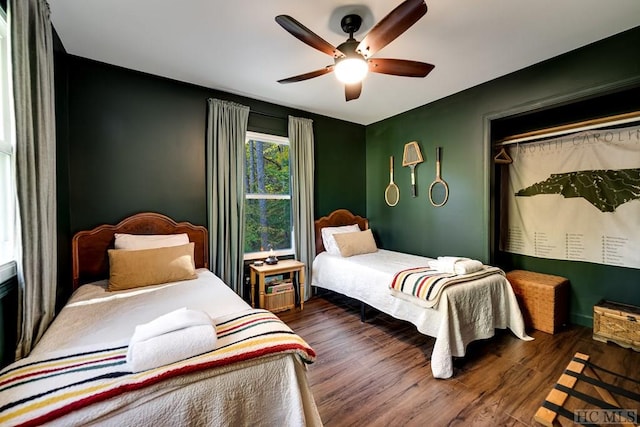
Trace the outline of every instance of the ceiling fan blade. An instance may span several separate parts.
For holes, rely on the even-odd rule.
[[[359,98],[360,95],[362,90],[362,82],[358,82],[358,83],[349,84],[345,84],[345,97],[346,101],[354,100],[355,99]]]
[[[396,59],[390,59],[376,58],[368,60],[369,71],[378,73],[411,77],[424,77],[432,71],[435,66],[431,64],[416,61]]]
[[[369,58],[378,51],[387,45],[405,31],[427,13],[427,6],[424,0],[406,0],[398,6],[373,27],[361,42],[357,49],[365,58]]]
[[[324,53],[333,57],[345,56],[333,46],[293,18],[287,15],[278,15],[275,19],[278,24],[291,34],[306,44]]]
[[[294,76],[284,79],[278,80],[278,83],[282,83],[282,84],[302,81],[313,78],[318,77],[333,71],[334,65],[329,65],[327,67],[300,75]]]

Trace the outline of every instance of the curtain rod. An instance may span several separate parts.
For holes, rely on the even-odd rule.
[[[635,111],[611,116],[588,120],[567,124],[514,135],[499,140],[494,146],[503,146],[523,142],[529,142],[554,136],[558,136],[576,132],[598,128],[604,125],[612,126],[640,121],[640,111]]]
[[[279,116],[272,114],[255,110],[250,109],[249,112],[252,113],[260,115],[267,117],[283,120],[288,120],[288,116],[286,117]]]

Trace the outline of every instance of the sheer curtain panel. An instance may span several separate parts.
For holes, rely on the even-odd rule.
[[[207,146],[207,182],[208,222],[210,245],[210,269],[242,297],[244,292],[242,281],[243,273],[244,238],[244,162],[245,140],[248,122],[249,108],[235,103],[214,99],[208,99]]]
[[[307,271],[305,283],[305,295],[307,299],[311,296],[311,264],[315,256],[314,217],[314,151],[313,120],[289,116],[288,130],[290,145],[290,164],[292,180],[292,209],[295,249],[296,256],[300,261],[305,263]]]
[[[17,193],[21,231],[21,252],[17,255],[19,291],[17,358],[27,356],[54,317],[57,273],[56,196],[56,157],[53,58],[53,42],[49,6],[45,0],[10,0],[9,5],[9,19],[11,43],[16,129],[16,155]]]

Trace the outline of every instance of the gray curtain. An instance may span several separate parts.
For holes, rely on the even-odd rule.
[[[21,252],[18,256],[19,305],[18,310],[18,338],[16,358],[24,357],[28,354],[47,328],[54,316],[57,272],[56,197],[56,157],[52,28],[49,17],[50,13],[48,3],[43,0],[11,0],[9,6],[9,22],[11,30],[12,62],[16,127],[16,155],[17,189],[20,225]]]
[[[249,108],[235,103],[214,99],[208,99],[207,146],[207,190],[210,257],[210,269],[242,297],[245,289],[242,285],[244,246],[244,156]]]
[[[300,118],[289,116],[288,131],[290,146],[290,165],[292,180],[292,211],[294,230],[295,251],[297,259],[305,263],[307,272],[305,283],[305,300],[311,296],[311,264],[315,256],[314,217],[314,148],[313,123],[311,119]]]

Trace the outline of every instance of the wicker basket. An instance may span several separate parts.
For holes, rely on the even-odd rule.
[[[511,284],[520,305],[526,325],[535,329],[552,334],[556,333],[568,320],[569,282],[566,278],[557,276],[521,270],[514,270],[506,274],[507,278]]]
[[[626,348],[631,348],[636,351],[640,351],[640,308],[635,306],[607,301],[602,300],[594,308],[594,318],[593,339],[604,342],[612,341]]]
[[[265,309],[266,309],[272,312],[277,312],[287,310],[295,307],[295,295],[294,288],[286,291],[264,295]]]

